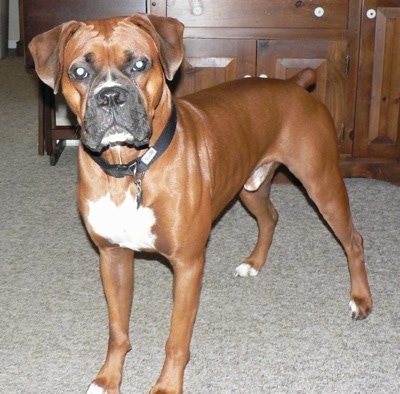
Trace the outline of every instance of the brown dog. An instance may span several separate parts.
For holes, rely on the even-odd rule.
[[[256,275],[264,265],[278,215],[269,199],[271,179],[276,168],[283,162],[300,181],[341,243],[347,255],[351,280],[350,305],[352,318],[365,318],[373,307],[365,269],[362,237],[353,226],[347,194],[338,165],[337,142],[333,122],[326,108],[302,88],[315,81],[315,73],[308,69],[288,81],[251,78],[228,83],[173,101],[165,79],[172,79],[183,58],[183,25],[174,19],[136,14],[130,17],[80,23],[72,21],[36,37],[30,45],[39,77],[57,92],[60,84],[67,101],[82,127],[81,145],[79,149],[79,174],[78,199],[80,211],[88,231],[99,249],[102,280],[108,304],[110,336],[106,361],[87,393],[118,393],[125,356],[130,347],[128,332],[133,288],[133,251],[156,251],[169,259],[174,272],[174,303],[169,337],[166,344],[166,356],[161,375],[150,393],[182,393],[184,369],[189,359],[190,341],[198,307],[206,244],[213,221],[237,194],[256,219],[259,227],[258,242],[249,257],[235,270],[238,276]]]

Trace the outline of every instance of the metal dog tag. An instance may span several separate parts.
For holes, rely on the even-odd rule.
[[[148,151],[141,157],[141,160],[144,164],[149,165],[156,155],[157,154],[157,150],[156,150],[152,147],[150,147]]]
[[[142,198],[143,200],[142,194],[141,179],[139,179],[135,181],[135,183],[137,190],[136,201],[137,199],[137,209],[139,209],[142,203]]]

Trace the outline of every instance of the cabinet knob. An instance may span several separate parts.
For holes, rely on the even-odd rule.
[[[366,13],[367,18],[372,19],[374,19],[376,16],[376,10],[374,9],[368,9]]]
[[[314,11],[314,15],[319,18],[323,16],[325,12],[323,7],[316,7]]]
[[[203,5],[201,0],[192,0],[192,13],[197,16],[198,16],[202,15],[203,11]]]
[[[260,78],[269,78],[267,74],[263,73],[258,76]],[[252,75],[248,74],[247,74],[242,77],[244,78],[252,78]]]

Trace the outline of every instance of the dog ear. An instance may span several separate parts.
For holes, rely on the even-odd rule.
[[[164,70],[165,75],[168,80],[172,80],[182,61],[184,52],[183,45],[183,35],[184,25],[176,19],[168,17],[162,17],[154,15],[149,15],[137,13],[127,19],[132,23],[145,30],[154,40],[159,50],[159,58]]]
[[[64,48],[71,37],[84,23],[74,21],[70,21],[54,28],[51,30],[38,35],[32,39],[28,46],[34,60],[36,73],[42,81],[53,89],[55,94],[59,91],[58,90],[62,74]]]

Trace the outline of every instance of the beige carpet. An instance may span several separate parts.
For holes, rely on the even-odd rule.
[[[193,338],[192,359],[186,370],[185,393],[400,393],[400,187],[373,180],[347,179],[355,222],[364,236],[369,275],[375,304],[374,312],[366,321],[354,322],[349,318],[347,309],[349,284],[345,257],[340,247],[299,190],[291,185],[273,185],[272,198],[281,216],[267,265],[257,278],[233,278],[233,270],[247,254],[255,241],[256,225],[237,202],[213,229],[208,249],[201,304]],[[25,73],[22,58],[10,57],[0,61],[0,156],[1,164],[0,187],[0,392],[10,394],[36,394],[83,393],[103,361],[107,340],[106,307],[98,272],[97,254],[88,240],[77,213],[75,198],[76,168],[76,148],[67,148],[56,167],[50,167],[48,158],[37,156],[37,122],[36,79]],[[122,393],[147,393],[161,369],[171,307],[171,272],[152,255],[136,261],[135,293],[131,329],[133,349],[127,357]]]

